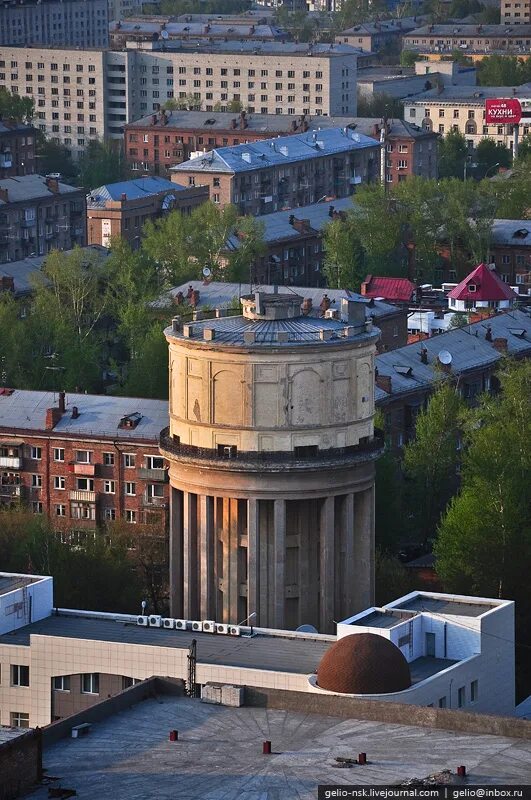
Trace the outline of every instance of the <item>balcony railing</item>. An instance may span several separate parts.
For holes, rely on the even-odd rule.
[[[166,469],[162,468],[150,468],[141,467],[139,470],[139,477],[144,480],[153,481],[164,482],[168,482],[168,473]]]
[[[150,507],[165,508],[168,503],[168,499],[165,497],[153,496],[145,492],[143,496],[143,505]]]
[[[82,462],[70,462],[68,466],[68,471],[77,475],[83,476],[94,477],[95,476],[96,466],[95,464]]]
[[[376,431],[371,439],[352,446],[336,448],[309,450],[311,449],[284,451],[245,451],[234,448],[221,448],[217,450],[181,444],[174,440],[169,434],[169,428],[165,428],[161,433],[159,443],[161,449],[178,457],[205,460],[231,462],[252,465],[264,468],[268,465],[283,464],[311,468],[319,464],[324,466],[327,462],[335,462],[362,461],[375,456],[384,449],[385,444],[382,431]]]
[[[78,490],[74,490],[70,492],[69,497],[71,501],[90,503],[96,503],[96,491]]]
[[[4,497],[19,498],[22,496],[24,487],[20,484],[0,484],[0,497]]]
[[[0,456],[0,468],[9,468],[19,470],[22,468],[22,458],[19,456]]]

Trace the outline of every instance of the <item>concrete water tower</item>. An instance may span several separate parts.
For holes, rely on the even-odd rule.
[[[374,436],[374,354],[379,331],[366,321],[364,304],[343,299],[340,312],[327,312],[327,319],[301,315],[302,297],[292,294],[258,294],[242,297],[243,315],[204,320],[182,325],[177,319],[164,331],[169,344],[170,388],[170,427],[161,434],[160,450],[170,463],[171,504],[170,529],[171,616],[236,623],[256,611],[255,625],[293,629],[306,622],[324,632],[333,630],[333,622],[373,604],[374,542],[374,463],[382,448]]]

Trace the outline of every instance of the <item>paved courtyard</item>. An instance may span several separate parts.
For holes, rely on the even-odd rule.
[[[61,786],[77,790],[77,797],[88,800],[276,800],[316,798],[318,783],[390,784],[415,776],[422,777],[445,768],[453,770],[460,764],[466,765],[471,783],[531,784],[531,741],[456,733],[437,730],[255,708],[229,708],[204,704],[197,700],[163,696],[158,700],[148,700],[93,726],[90,734],[77,740],[65,739],[44,751],[44,764],[48,774],[59,777]],[[332,768],[336,756],[356,757],[362,751],[367,753],[370,765],[348,769]],[[273,756],[262,755],[262,740],[272,740]],[[30,795],[31,800],[48,798],[47,788],[42,787]],[[170,729],[179,729],[179,742],[169,742]]]

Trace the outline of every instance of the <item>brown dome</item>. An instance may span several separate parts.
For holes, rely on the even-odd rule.
[[[340,639],[329,648],[321,660],[317,673],[317,683],[320,688],[335,692],[353,694],[376,694],[402,691],[411,686],[411,680],[409,666],[402,652],[389,640],[379,635],[371,633],[360,633],[346,636]]]

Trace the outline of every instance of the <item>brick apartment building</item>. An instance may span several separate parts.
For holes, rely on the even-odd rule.
[[[168,504],[167,471],[158,449],[158,435],[169,419],[167,401],[73,394],[0,389],[0,504],[11,506],[22,503],[38,514],[47,514],[58,529],[81,534],[96,530],[98,525],[120,519],[133,523],[165,522]]]
[[[530,0],[503,0],[500,4],[501,8],[500,12],[501,16],[501,22],[506,25],[531,25],[531,4]]]
[[[87,219],[88,243],[109,247],[112,237],[121,236],[135,249],[139,246],[143,226],[148,219],[153,220],[172,210],[178,210],[183,214],[190,214],[193,209],[209,198],[208,187],[194,186],[184,187],[159,177],[146,177],[133,180],[104,185],[92,191],[87,197]]]
[[[373,139],[348,129],[332,128],[230,147],[219,148],[172,168],[172,179],[183,185],[209,185],[210,199],[222,206],[233,203],[242,214],[260,215],[284,209],[316,203],[320,200],[346,197],[354,193],[356,185],[378,180],[380,144]]]
[[[82,246],[86,245],[86,205],[84,191],[61,182],[56,179],[33,174],[16,177],[11,177],[0,180],[0,262],[17,261],[30,255],[42,255],[54,249],[65,250],[72,249],[76,244]]]
[[[182,40],[204,41],[239,41],[246,40],[258,42],[271,41],[283,41],[288,38],[287,33],[263,18],[247,20],[223,16],[219,18],[213,17],[203,21],[196,21],[192,19],[180,20],[174,17],[161,15],[151,16],[140,15],[112,21],[109,26],[109,38],[111,47],[118,49],[127,45],[127,42]]]
[[[35,144],[36,130],[32,126],[6,119],[0,121],[0,179],[22,175],[29,175],[35,173]]]
[[[336,35],[335,42],[358,47],[366,51],[375,53],[384,49],[392,47],[400,49],[403,37],[408,33],[416,29],[418,25],[418,19],[410,17],[401,19],[389,19],[381,21],[361,23],[343,31]]]
[[[443,53],[458,50],[465,55],[479,53],[484,57],[494,53],[529,57],[531,42],[531,24],[521,24],[508,27],[502,20],[502,24],[482,24],[478,25],[466,24],[434,24],[421,27],[406,34],[403,39],[403,48],[424,53],[430,52]]]

